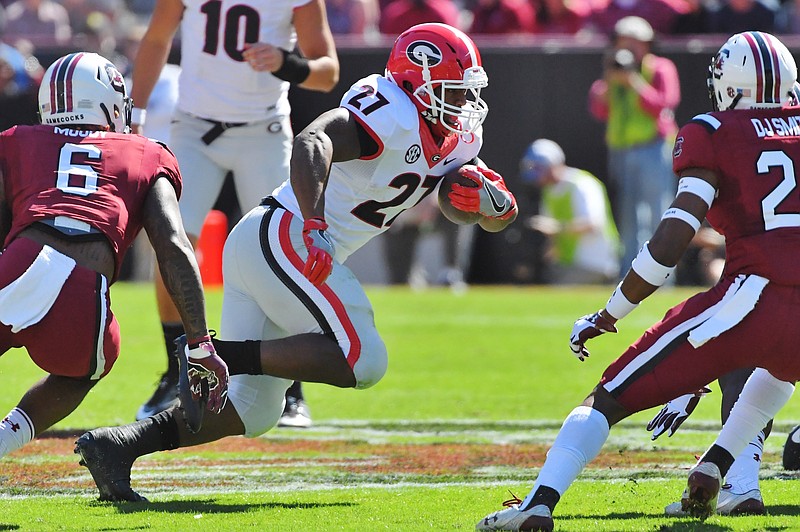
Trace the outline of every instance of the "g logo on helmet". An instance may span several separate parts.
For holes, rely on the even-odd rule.
[[[406,49],[406,55],[411,62],[422,67],[425,65],[425,58],[427,58],[427,66],[432,67],[439,64],[442,60],[443,54],[439,48],[434,44],[428,41],[413,41]]]

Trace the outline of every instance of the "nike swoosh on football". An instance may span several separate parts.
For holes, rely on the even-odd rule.
[[[457,158],[454,158],[450,159],[446,159],[443,161],[443,165],[447,165],[455,161],[456,159]]]
[[[497,213],[502,213],[506,207],[507,199],[503,197],[503,204],[498,203],[497,199],[494,196],[490,188],[486,182],[484,182],[484,188],[488,195],[490,199],[492,206]]]
[[[796,430],[792,433],[791,438],[791,439],[794,443],[799,444],[800,444],[800,430]]]

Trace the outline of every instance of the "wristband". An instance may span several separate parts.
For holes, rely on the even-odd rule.
[[[310,71],[309,60],[303,57],[297,52],[290,52],[284,49],[280,49],[283,54],[283,62],[280,68],[272,73],[275,77],[294,84],[299,84],[303,82],[309,77]]]
[[[616,319],[619,320],[623,318],[638,306],[638,303],[632,303],[624,294],[621,288],[622,282],[620,282],[606,304],[605,309],[607,313]]]
[[[133,107],[131,110],[131,124],[144,125],[146,118],[147,110],[142,108]]]
[[[186,348],[186,352],[188,356],[194,359],[203,359],[208,357],[216,353],[213,343],[210,340],[202,342],[191,348],[187,344]]]
[[[696,177],[687,176],[680,179],[676,196],[684,192],[693,194],[701,198],[708,206],[710,208],[716,196],[716,189],[708,182]]]
[[[682,221],[689,225],[696,234],[701,225],[701,221],[692,214],[682,209],[673,207],[664,212],[662,219],[674,218]]]
[[[649,241],[646,241],[631,265],[631,269],[645,281],[654,286],[659,287],[663,285],[666,280],[676,267],[669,267],[661,264],[653,258],[649,250]]]
[[[200,343],[211,342],[211,337],[210,333],[205,335],[198,338],[187,340],[187,344],[190,349],[194,349],[198,347]]]

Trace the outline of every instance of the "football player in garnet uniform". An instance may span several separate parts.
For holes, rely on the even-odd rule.
[[[704,218],[725,237],[727,262],[721,279],[714,287],[675,306],[606,369],[597,387],[567,417],[528,496],[507,508],[490,514],[476,525],[479,530],[553,530],[552,510],[586,464],[600,452],[612,425],[628,416],[697,390],[730,371],[756,366],[717,441],[710,447],[691,471],[681,507],[685,512],[703,519],[715,511],[723,480],[734,460],[791,396],[794,386],[790,383],[800,378],[796,318],[800,310],[800,199],[797,193],[795,161],[800,161],[800,108],[788,106],[798,71],[792,55],[778,39],[763,32],[746,32],[732,36],[717,53],[709,69],[709,86],[714,112],[696,116],[680,130],[674,147],[673,168],[679,180],[677,195],[651,239],[644,245],[603,309],[575,321],[569,347],[581,361],[589,355],[585,342],[606,332],[616,332],[616,323],[665,282]]]
[[[140,136],[127,134],[131,103],[122,77],[111,62],[94,53],[74,53],[58,59],[46,72],[38,94],[42,125],[13,127],[0,134],[0,235],[4,244],[0,260],[0,355],[13,347],[25,347],[33,361],[49,374],[28,390],[15,408],[0,423],[0,457],[19,448],[75,410],[92,387],[113,367],[120,350],[120,329],[110,307],[109,286],[117,279],[125,253],[142,227],[147,232],[174,300],[191,337],[189,379],[205,379],[211,389],[207,407],[218,412],[226,401],[227,371],[224,363],[216,356],[206,328],[203,292],[198,269],[179,214],[177,199],[181,189],[181,177],[174,156],[164,146]],[[164,428],[175,424],[176,411],[149,418],[148,423]]]
[[[136,458],[149,452],[209,442],[227,435],[258,436],[275,426],[282,411],[284,392],[292,380],[320,382],[340,387],[368,388],[380,380],[387,369],[387,350],[376,329],[371,305],[357,279],[341,262],[370,239],[386,230],[395,218],[433,192],[445,174],[476,159],[482,143],[481,125],[489,109],[479,95],[488,82],[476,45],[465,33],[444,24],[421,24],[399,35],[390,53],[385,75],[371,75],[355,83],[344,96],[339,107],[322,114],[294,139],[290,178],[241,219],[227,239],[223,257],[224,289],[220,339],[213,341],[232,372],[228,405],[220,415],[206,415],[199,432],[193,434],[181,426],[181,433],[167,438],[151,427],[140,430],[137,424],[93,430],[78,439],[77,448],[92,473],[103,499],[139,500],[130,487],[130,468]],[[477,187],[462,186],[450,192],[452,203],[466,211],[480,213],[480,226],[499,232],[517,216],[516,202],[500,175],[488,169],[469,165],[464,173]]]

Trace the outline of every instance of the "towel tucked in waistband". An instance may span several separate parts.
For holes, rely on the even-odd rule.
[[[16,333],[39,322],[47,314],[59,295],[64,284],[76,265],[74,260],[50,247],[45,245],[33,262],[19,278],[0,290],[0,322],[12,326],[12,332]]]
[[[688,340],[693,347],[697,348],[740,323],[753,309],[757,303],[763,290],[768,283],[768,279],[755,275],[749,275],[744,281],[733,296],[712,316],[689,333]]]

